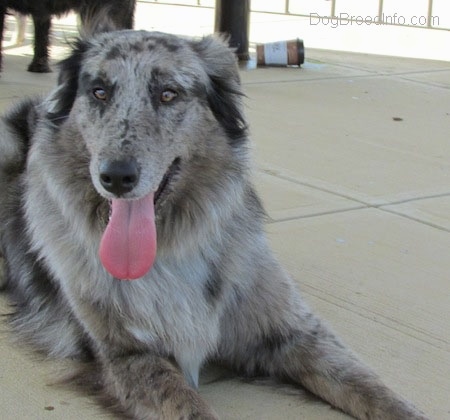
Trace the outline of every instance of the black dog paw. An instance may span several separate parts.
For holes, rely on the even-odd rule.
[[[47,60],[40,59],[38,60],[33,60],[30,64],[27,69],[29,72],[44,73],[48,73],[52,72]]]

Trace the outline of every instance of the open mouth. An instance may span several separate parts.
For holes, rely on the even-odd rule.
[[[180,159],[176,158],[172,163],[164,175],[156,192],[148,194],[138,199],[132,200],[126,200],[118,198],[111,200],[111,210],[110,217],[101,239],[99,251],[99,257],[105,269],[115,278],[126,280],[133,280],[143,277],[150,270],[154,263],[157,251],[157,232],[155,218],[155,204],[169,194],[169,190],[180,167]]]
[[[178,172],[180,167],[180,158],[176,158],[169,167],[162,179],[162,180],[157,190],[154,194],[154,203],[156,204],[158,201],[167,191],[174,177]]]

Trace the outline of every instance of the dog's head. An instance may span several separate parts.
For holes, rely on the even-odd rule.
[[[206,159],[220,160],[235,153],[246,140],[246,126],[241,110],[239,76],[235,56],[223,40],[213,37],[193,41],[166,34],[140,31],[120,31],[101,34],[89,40],[80,40],[76,45],[71,56],[61,63],[59,86],[49,100],[48,119],[55,125],[68,124],[85,144],[90,156],[90,173],[93,184],[98,193],[112,202],[112,217],[102,241],[101,253],[105,265],[114,276],[125,278],[140,277],[145,270],[142,260],[154,259],[156,245],[141,244],[140,241],[155,241],[155,225],[153,221],[155,208],[165,198],[181,167],[188,161]],[[125,255],[129,261],[120,268],[110,268]],[[122,243],[124,247],[118,247],[112,243]]]

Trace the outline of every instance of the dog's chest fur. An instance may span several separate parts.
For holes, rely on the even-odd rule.
[[[108,353],[114,353],[114,347],[118,353],[134,352],[151,348],[162,355],[174,357],[191,383],[197,385],[199,368],[205,359],[213,354],[219,339],[219,316],[221,309],[207,300],[204,293],[205,286],[211,273],[204,258],[188,256],[177,261],[178,256],[172,255],[159,259],[148,275],[139,281],[123,281],[112,278],[106,273],[98,260],[91,260],[92,252],[83,252],[79,247],[75,248],[68,235],[61,232],[58,238],[67,237],[67,242],[57,241],[48,238],[46,247],[40,250],[40,254],[54,269],[72,309],[78,318],[87,321],[85,327],[92,336],[108,347]],[[39,224],[33,227],[35,236],[41,237],[49,234],[47,225],[55,222],[54,216],[47,221],[39,209],[39,203],[33,200],[33,210],[30,214],[36,220],[38,213],[41,220]],[[84,283],[83,278],[97,279]],[[60,228],[52,229],[54,233]],[[49,242],[56,246],[48,246]]]
[[[92,187],[87,182],[85,189],[76,189],[77,182],[70,187],[70,179],[77,171],[80,178],[84,176],[81,170],[66,172],[67,168],[49,157],[46,146],[43,142],[34,146],[30,152],[27,175],[34,181],[27,184],[25,196],[27,220],[29,224],[34,248],[53,271],[61,286],[72,310],[78,319],[85,321],[84,327],[96,342],[108,347],[108,353],[122,353],[153,349],[162,355],[175,358],[191,385],[197,385],[199,368],[206,358],[214,354],[219,338],[219,320],[223,307],[205,297],[205,287],[213,275],[204,252],[198,252],[191,237],[186,239],[186,245],[162,253],[154,267],[146,277],[138,281],[123,281],[112,278],[105,270],[97,257],[101,231],[104,221],[95,217],[98,203],[94,193],[90,193]],[[92,195],[92,201],[87,200]]]

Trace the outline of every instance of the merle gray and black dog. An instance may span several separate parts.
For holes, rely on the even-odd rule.
[[[5,267],[4,287],[16,309],[10,321],[19,336],[39,350],[56,357],[93,357],[100,369],[102,392],[135,419],[213,419],[217,416],[196,391],[200,368],[207,362],[216,361],[246,376],[261,375],[301,385],[335,406],[359,419],[426,419],[415,407],[386,387],[377,375],[359,361],[306,305],[293,282],[273,256],[263,229],[264,211],[251,182],[247,127],[241,106],[241,87],[235,55],[220,38],[209,37],[196,41],[165,34],[140,31],[121,31],[100,34],[78,42],[69,58],[61,63],[58,87],[45,99],[26,100],[9,111],[0,122],[0,235]]]
[[[89,20],[96,18],[97,11],[103,14],[105,10],[105,5],[108,6],[107,12],[116,29],[131,29],[133,26],[133,19],[136,0],[0,0],[0,69],[2,65],[1,45],[2,43],[5,17],[8,8],[24,15],[31,15],[34,23],[34,56],[32,61],[28,67],[28,71],[43,73],[51,71],[49,64],[49,40],[52,16],[60,16],[73,10],[79,14],[83,25],[89,24]]]

